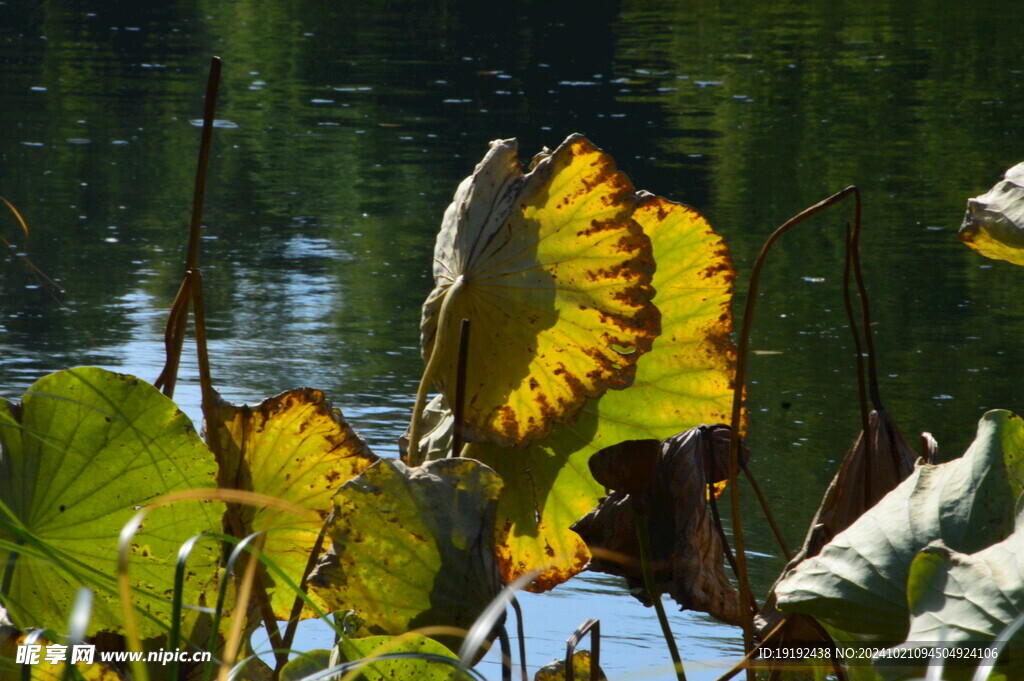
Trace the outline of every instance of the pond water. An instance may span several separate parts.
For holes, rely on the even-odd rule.
[[[433,236],[456,186],[482,156],[490,139],[517,136],[525,156],[578,130],[613,155],[637,186],[698,207],[727,239],[738,267],[740,292],[763,238],[788,216],[851,183],[864,192],[864,257],[885,403],[911,441],[924,429],[936,435],[944,458],[961,454],[986,408],[1021,408],[1019,348],[1024,322],[1024,271],[974,255],[955,239],[967,198],[985,190],[1024,157],[1024,3],[791,2],[423,3],[197,2],[125,3],[0,2],[0,193],[18,207],[31,227],[28,256],[68,291],[64,296],[40,284],[18,258],[8,254],[0,270],[0,391],[12,399],[47,372],[74,365],[102,365],[154,380],[163,364],[162,326],[181,274],[207,65],[214,53],[225,59],[201,254],[216,382],[229,400],[254,402],[300,384],[321,388],[378,452],[390,454],[405,427],[422,366],[418,348],[419,308],[429,288]],[[752,464],[792,545],[799,543],[824,488],[859,428],[851,349],[840,297],[844,209],[787,235],[766,268],[753,343],[750,394]],[[602,619],[602,661],[613,679],[671,678],[656,619],[613,580],[586,574],[546,595],[523,597],[530,671],[562,654],[565,638],[588,616]],[[739,650],[739,633],[698,613],[671,615],[684,660],[721,664]],[[762,595],[783,564],[769,533],[752,505],[747,523],[755,588]],[[195,364],[187,360],[176,397],[193,419],[200,418]],[[323,631],[307,630],[300,646],[327,646]],[[17,224],[4,214],[0,234],[19,242]],[[715,678],[691,664],[690,679]],[[481,667],[490,679],[500,674],[490,660]]]

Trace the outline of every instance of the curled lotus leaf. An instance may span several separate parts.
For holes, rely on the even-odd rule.
[[[582,536],[594,554],[589,569],[624,577],[631,592],[646,605],[650,605],[642,578],[635,515],[643,512],[649,519],[655,592],[668,594],[684,608],[703,611],[729,624],[739,624],[739,599],[725,572],[723,545],[709,508],[709,485],[727,471],[729,455],[729,427],[720,424],[693,428],[660,442],[647,486],[626,492],[620,489],[603,498],[598,506],[572,526]],[[624,459],[625,449],[611,450]],[[750,454],[743,446],[744,459]]]
[[[300,582],[322,526],[333,507],[331,498],[340,486],[368,468],[378,459],[319,390],[298,387],[252,406],[231,404],[219,398],[213,410],[207,410],[206,437],[219,457],[221,486],[256,492],[280,499],[292,506],[313,512],[304,516],[250,505],[230,504],[226,520],[227,529],[235,536],[243,537],[255,531],[268,531],[263,551],[296,585]],[[271,575],[264,576],[275,616],[284,621],[288,618],[296,595],[290,587],[273,583]]]
[[[425,358],[441,351],[436,378],[450,405],[455,403],[459,326],[463,318],[473,322],[468,344],[463,435],[467,439],[517,448],[546,435],[557,425],[573,420],[587,400],[632,383],[638,358],[648,351],[659,332],[659,313],[651,302],[654,265],[649,240],[633,217],[637,201],[632,184],[608,156],[580,135],[571,135],[554,152],[539,154],[526,174],[520,167],[516,139],[496,140],[473,174],[462,182],[444,216],[434,252],[434,288],[423,308],[422,347]]]
[[[965,217],[959,231],[960,239],[972,249],[989,258],[1007,261],[1019,265],[1024,265],[1024,162],[1007,170],[1003,179],[987,192],[969,200]]]

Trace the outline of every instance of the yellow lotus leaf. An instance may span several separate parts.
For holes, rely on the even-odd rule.
[[[373,464],[378,459],[345,421],[340,411],[332,407],[320,390],[298,388],[265,400],[254,406],[237,406],[218,399],[215,423],[206,422],[206,438],[220,460],[220,486],[252,491],[278,498],[294,506],[316,512],[302,517],[278,510],[231,504],[226,515],[227,531],[242,538],[255,531],[268,530],[264,551],[297,585],[300,581],[323,523],[333,508],[332,497],[338,488]],[[265,578],[276,618],[288,619],[295,597],[295,592],[286,586],[269,584],[273,579],[267,574]]]
[[[552,153],[538,155],[527,174],[520,167],[515,139],[495,141],[472,175],[461,183],[444,217],[434,252],[434,288],[423,308],[422,347],[427,359],[440,346],[442,354],[436,378],[449,403],[454,405],[459,326],[463,317],[471,320],[465,395],[464,437],[516,448],[548,434],[556,425],[573,420],[588,398],[631,384],[637,359],[649,350],[659,331],[659,313],[651,303],[653,263],[649,241],[632,216],[637,199],[630,182],[609,157],[580,135],[572,135]],[[439,331],[440,310],[448,297],[446,317]]]
[[[497,550],[503,580],[507,583],[531,569],[543,570],[532,587],[536,590],[550,589],[581,571],[591,557],[585,543],[569,526],[589,511],[606,492],[589,473],[588,460],[594,452],[625,440],[664,439],[696,425],[730,421],[735,353],[729,337],[732,327],[730,305],[735,274],[725,242],[696,210],[658,197],[642,195],[633,216],[650,238],[658,267],[652,283],[657,291],[654,302],[662,312],[662,332],[649,352],[638,363],[634,385],[623,391],[610,391],[586,404],[579,419],[512,457],[499,447],[475,445],[471,455],[495,469],[506,482],[499,500]]]

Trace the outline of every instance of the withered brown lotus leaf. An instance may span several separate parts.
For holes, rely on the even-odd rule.
[[[647,512],[650,526],[655,589],[659,593],[667,593],[684,608],[702,611],[730,624],[739,624],[739,599],[725,572],[723,544],[708,507],[708,483],[716,481],[707,475],[708,468],[721,472],[728,469],[728,427],[723,425],[696,427],[662,441],[650,486],[645,490],[631,493],[615,490],[572,527],[586,542],[593,555],[589,569],[624,577],[635,596],[648,606],[642,580],[634,512]]]
[[[596,480],[607,488],[629,493],[640,493],[652,486],[661,449],[661,442],[655,439],[643,440],[628,440],[600,450],[593,455],[588,462],[589,469]]]
[[[874,410],[869,415],[869,428],[867,433],[861,432],[848,452],[828,488],[811,525],[803,546],[793,563],[814,555],[837,534],[849,526],[911,473],[918,455],[908,444],[886,410]],[[869,442],[871,455],[867,455]]]

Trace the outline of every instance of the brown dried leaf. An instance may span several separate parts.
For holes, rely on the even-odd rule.
[[[867,456],[867,442],[863,430],[858,436],[828,488],[813,520],[803,546],[791,565],[815,554],[837,534],[845,529],[910,474],[918,456],[907,443],[889,414],[884,410],[869,413],[869,428],[867,438],[872,444],[872,458]]]
[[[708,466],[719,472],[728,466],[728,426],[698,426],[663,441],[651,487],[641,494],[612,493],[572,528],[584,538],[593,555],[589,569],[625,577],[634,595],[648,606],[642,582],[634,512],[647,511],[650,526],[655,590],[669,595],[684,608],[702,611],[730,624],[739,624],[739,599],[725,572],[723,544],[707,505]]]

